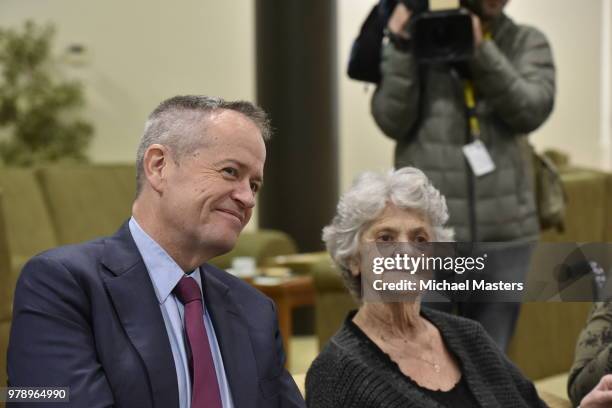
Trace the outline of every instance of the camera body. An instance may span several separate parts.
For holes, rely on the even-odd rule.
[[[474,50],[474,40],[472,22],[469,10],[480,15],[479,0],[461,0],[459,9],[430,10],[429,0],[400,0],[414,13],[409,28],[415,57],[422,63],[434,63],[463,61],[470,58]]]

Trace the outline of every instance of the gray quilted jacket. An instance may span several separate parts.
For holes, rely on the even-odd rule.
[[[470,140],[463,89],[463,79],[446,63],[419,68],[412,54],[399,51],[389,44],[384,46],[381,65],[382,79],[372,98],[372,113],[378,125],[386,135],[396,140],[395,167],[414,166],[424,171],[436,187],[445,195],[450,213],[450,224],[455,230],[457,241],[498,241],[535,239],[539,231],[533,187],[531,154],[526,135],[540,126],[552,111],[555,92],[555,70],[550,47],[544,35],[535,28],[518,25],[504,15],[494,24],[493,41],[485,40],[469,63],[477,98],[476,113],[480,122],[482,138],[496,166],[495,171],[477,178],[471,173],[461,148]]]

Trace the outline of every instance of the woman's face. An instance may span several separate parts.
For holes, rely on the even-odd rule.
[[[433,232],[429,221],[425,215],[418,211],[410,209],[401,209],[392,204],[388,204],[381,215],[367,226],[361,237],[361,243],[389,243],[400,242],[421,244],[433,241]]]
[[[423,277],[422,271],[414,271],[418,274],[407,274],[405,270],[388,269],[376,272],[374,268],[375,258],[388,257],[394,257],[398,255],[418,256],[422,253],[427,251],[426,244],[434,240],[432,227],[426,216],[421,212],[409,209],[401,209],[390,203],[378,218],[368,224],[362,232],[360,238],[360,246],[358,255],[351,264],[351,273],[356,277],[361,275],[364,300],[368,301],[381,294],[369,289],[375,287],[375,281],[380,280],[387,282],[397,282],[403,280],[417,280]],[[399,291],[394,293],[400,296],[400,300],[412,299],[411,293]]]

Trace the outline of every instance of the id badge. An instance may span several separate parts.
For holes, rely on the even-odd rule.
[[[475,176],[479,177],[495,170],[495,165],[484,143],[480,139],[463,146],[463,152]]]

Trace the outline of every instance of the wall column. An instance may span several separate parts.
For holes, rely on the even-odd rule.
[[[274,131],[273,137],[268,146],[265,174],[265,185],[259,198],[259,224],[261,228],[271,228],[285,231],[295,239],[301,251],[314,251],[322,249],[321,228],[332,220],[338,196],[337,107],[336,59],[336,0],[256,0],[257,101],[270,115]]]

